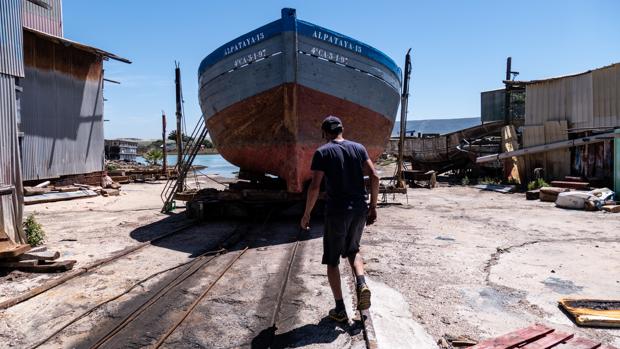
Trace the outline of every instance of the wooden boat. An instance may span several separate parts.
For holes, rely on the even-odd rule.
[[[310,164],[315,149],[323,143],[320,125],[325,116],[336,115],[342,119],[345,130],[345,137],[365,145],[371,158],[375,159],[383,152],[392,129],[400,98],[401,71],[391,58],[371,46],[325,28],[297,19],[295,9],[284,8],[280,19],[260,27],[221,46],[203,60],[199,69],[199,96],[202,111],[213,142],[222,156],[230,162],[249,172],[275,175],[285,180],[288,192],[302,192],[311,175]]]

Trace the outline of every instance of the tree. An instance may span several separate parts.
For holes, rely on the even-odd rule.
[[[172,140],[176,142],[177,138],[176,137],[176,130],[172,130],[169,134],[167,139]],[[191,139],[190,137],[183,133],[182,135],[182,139],[183,143],[186,143],[190,141]]]
[[[158,162],[163,159],[163,153],[161,149],[153,148],[148,151],[148,152],[144,154],[144,158],[150,166],[151,165],[158,165]]]
[[[214,146],[212,142],[208,139],[205,138],[202,143],[202,145],[206,148],[214,148]]]

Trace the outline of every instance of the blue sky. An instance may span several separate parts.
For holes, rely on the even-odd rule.
[[[131,65],[110,61],[105,64],[107,78],[122,81],[121,85],[106,84],[105,96],[106,138],[129,137],[160,138],[161,109],[167,111],[169,128],[173,125],[174,107],[174,60],[181,61],[187,125],[192,127],[201,113],[197,97],[197,70],[201,60],[214,49],[235,37],[278,18],[282,7],[296,7],[298,17],[353,37],[374,46],[389,55],[402,67],[407,48],[413,48],[413,68],[409,119],[465,117],[480,116],[480,92],[501,87],[507,56],[513,56],[513,69],[520,72],[519,79],[537,79],[579,72],[620,61],[620,1],[561,1],[557,0],[505,1],[490,0],[486,1],[292,1],[270,0],[255,1],[145,0],[111,0],[101,1],[63,0],[64,33],[67,38],[98,47],[133,60]]]

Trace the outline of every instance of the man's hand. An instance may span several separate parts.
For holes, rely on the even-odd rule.
[[[368,213],[367,218],[366,225],[371,225],[376,222],[377,216],[376,207],[370,207]]]
[[[301,220],[300,224],[301,228],[305,230],[309,230],[310,229],[309,225],[310,219],[310,213],[305,212]]]

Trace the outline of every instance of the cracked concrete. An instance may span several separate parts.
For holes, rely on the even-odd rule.
[[[618,233],[620,214],[557,209],[553,203],[525,200],[524,195],[486,192],[463,186],[443,186],[432,190],[422,189],[409,190],[409,206],[403,195],[396,198],[403,206],[389,206],[379,210],[378,224],[368,227],[362,243],[369,276],[402,292],[414,317],[436,340],[445,335],[465,335],[475,339],[487,338],[538,322],[618,346],[620,342],[618,330],[579,328],[556,307],[558,299],[569,296],[586,296],[600,298],[619,298],[620,237]]]

